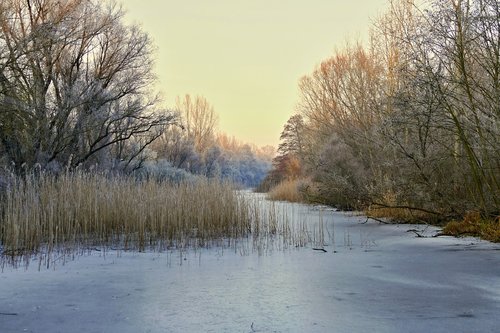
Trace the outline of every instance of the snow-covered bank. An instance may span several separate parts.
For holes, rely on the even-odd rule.
[[[141,253],[108,252],[104,258],[102,252],[95,252],[62,265],[56,262],[55,269],[38,271],[37,265],[16,269],[6,267],[0,275],[0,332],[252,332],[497,332],[500,309],[500,246],[474,239],[434,238],[416,238],[414,233],[406,230],[417,228],[423,230],[424,226],[382,225],[371,221],[365,224],[365,218],[351,216],[345,213],[302,206],[292,206],[299,218],[316,224],[321,220],[325,226],[326,253],[312,250],[312,246],[265,252],[249,251],[243,255],[227,249],[212,249],[195,252]],[[430,227],[422,233],[432,235],[436,230]]]

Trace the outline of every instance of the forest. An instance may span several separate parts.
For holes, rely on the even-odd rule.
[[[499,224],[500,202],[500,5],[496,0],[449,1],[429,1],[422,3],[405,0],[393,0],[387,12],[374,20],[368,45],[351,41],[315,67],[313,72],[301,78],[299,83],[300,99],[296,112],[283,127],[278,155],[273,162],[273,169],[260,188],[278,198],[320,202],[346,209],[363,209],[372,217],[390,217],[398,220],[421,221],[438,223],[455,219],[478,223],[485,220]],[[494,239],[499,240],[498,227]]]
[[[217,115],[210,103],[202,96],[178,96],[175,106],[168,108],[153,87],[156,79],[153,68],[155,47],[149,36],[137,26],[124,24],[125,13],[118,3],[83,0],[57,1],[34,1],[6,0],[0,4],[0,147],[0,162],[4,181],[9,174],[22,175],[37,169],[56,174],[68,170],[81,169],[174,180],[181,180],[195,176],[220,177],[248,187],[259,184],[268,170],[274,153],[271,147],[260,148],[241,142],[217,130]]]

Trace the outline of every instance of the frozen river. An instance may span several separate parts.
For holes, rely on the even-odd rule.
[[[418,229],[424,235],[431,236],[437,232],[433,227],[401,225],[384,225],[345,213],[291,204],[295,216],[314,224],[322,220],[325,226],[325,252],[313,250],[311,244],[305,247],[263,252],[214,249],[183,253],[129,253],[110,251],[104,257],[101,251],[62,264],[57,262],[48,270],[33,264],[26,269],[5,267],[0,274],[0,332],[87,332],[251,332],[500,332],[500,246],[475,239],[433,238],[418,238],[408,229]]]

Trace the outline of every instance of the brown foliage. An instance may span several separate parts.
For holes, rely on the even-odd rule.
[[[482,218],[480,212],[476,211],[472,211],[467,213],[461,221],[453,221],[448,223],[443,230],[443,234],[454,236],[474,236],[495,242],[500,242],[500,216],[498,216],[494,219],[488,220]]]

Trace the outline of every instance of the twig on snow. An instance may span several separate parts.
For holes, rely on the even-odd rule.
[[[406,231],[408,232],[412,232],[416,234],[416,237],[421,238],[427,238],[427,236],[422,236],[424,235],[420,234],[418,230],[414,229],[410,229]]]
[[[378,222],[382,224],[391,224],[391,223],[380,219],[368,216],[367,215],[366,221],[361,223],[362,224],[366,224],[369,220],[370,219],[371,219]]]
[[[312,248],[312,250],[319,251],[321,251],[325,253],[328,251],[323,248]]]

